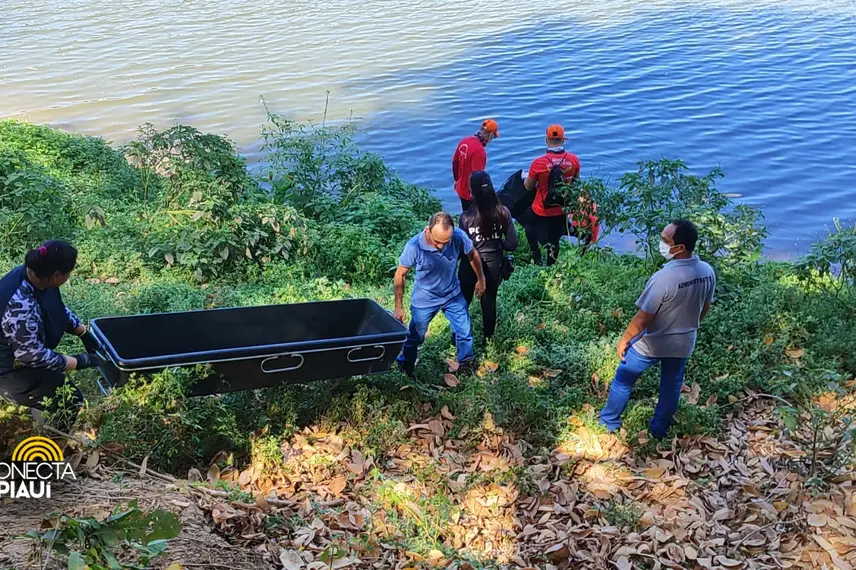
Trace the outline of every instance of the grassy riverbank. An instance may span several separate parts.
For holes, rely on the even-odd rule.
[[[539,481],[571,477],[582,430],[598,439],[595,412],[603,402],[618,360],[613,345],[634,312],[634,301],[657,264],[655,238],[670,218],[685,214],[699,222],[704,239],[699,253],[716,265],[720,280],[717,302],[701,330],[698,346],[687,370],[687,389],[671,437],[711,435],[744,404],[748,389],[782,398],[778,414],[800,442],[799,426],[820,425],[812,432],[815,448],[843,434],[843,424],[816,401],[820,394],[847,394],[856,371],[853,276],[854,232],[846,229],[822,244],[798,264],[764,262],[757,256],[764,233],[757,211],[735,206],[714,188],[719,173],[693,177],[677,161],[643,164],[614,189],[589,179],[582,188],[597,199],[608,231],[621,229],[636,236],[642,256],[568,245],[555,268],[543,269],[526,264],[526,252],[518,252],[519,267],[500,291],[498,332],[491,343],[478,345],[479,372],[456,376],[445,361],[454,356],[446,321],[438,319],[423,350],[416,383],[395,373],[207,398],[185,398],[183,390],[201,371],[170,372],[137,381],[103,399],[94,395],[92,374],[75,375],[92,396],[79,424],[102,444],[113,444],[125,457],[169,473],[218,464],[223,488],[317,501],[355,492],[362,509],[388,514],[363,536],[381,533],[386,544],[425,556],[437,549],[447,558],[463,547],[445,529],[472,515],[473,494],[495,485],[516,505],[548,493]],[[402,245],[440,205],[429,193],[406,183],[350,142],[351,129],[314,129],[273,117],[264,129],[267,168],[251,176],[229,141],[180,126],[161,133],[148,127],[121,153],[99,140],[11,121],[0,123],[0,266],[9,268],[37,241],[53,237],[71,238],[81,253],[79,267],[63,295],[81,318],[366,296],[392,307],[391,273]],[[657,454],[644,432],[656,401],[657,377],[652,371],[638,386],[618,445]],[[789,467],[821,489],[852,459],[852,441],[842,438],[838,450],[797,460]],[[467,549],[466,559],[481,565],[511,559],[513,548],[501,542]],[[480,453],[506,458],[502,466],[471,469],[444,458],[450,445],[469,460]],[[12,408],[0,414],[3,448],[29,427]],[[530,469],[559,453],[566,459],[548,474]],[[239,490],[236,475],[249,465],[254,470]],[[605,497],[601,508],[634,510]],[[317,458],[313,464],[288,459],[302,453]],[[291,522],[272,532],[294,537]],[[335,457],[347,448],[347,468]],[[480,332],[480,312],[475,310],[475,329]]]

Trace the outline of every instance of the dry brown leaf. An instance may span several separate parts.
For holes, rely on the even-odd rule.
[[[764,344],[768,346],[774,343],[776,338],[772,335],[769,334],[765,336],[763,340]]]
[[[722,566],[729,569],[739,569],[743,567],[745,563],[741,561],[732,559],[725,556],[717,556],[715,559],[716,562]]]
[[[456,418],[450,411],[447,405],[444,405],[441,409],[440,413],[443,418],[447,420],[452,421],[456,419]]]
[[[141,476],[145,476],[147,472],[147,465],[149,458],[149,456],[145,456],[141,463],[139,471],[139,475]]]
[[[495,373],[498,370],[499,364],[495,362],[491,361],[484,361],[484,366],[487,371],[491,373]]]
[[[99,464],[100,458],[100,454],[99,450],[95,449],[88,456],[85,464],[85,468],[88,472],[92,472]]]
[[[555,562],[566,561],[570,556],[570,550],[567,545],[563,543],[559,543],[549,547],[545,551],[545,555],[549,558]]]
[[[698,557],[698,551],[692,545],[687,545],[683,547],[685,557],[689,560],[696,560]]]
[[[306,566],[305,562],[296,550],[282,550],[280,554],[280,561],[284,569],[285,570],[301,570]]]
[[[687,397],[687,403],[692,404],[697,404],[699,400],[700,394],[701,389],[699,383],[693,383],[687,392],[688,392]]]
[[[615,562],[615,565],[618,570],[633,570],[633,566],[628,558],[624,556],[620,556]]]
[[[718,394],[714,392],[707,400],[705,404],[705,406],[710,406],[716,403],[718,399]]]
[[[220,470],[216,463],[210,466],[210,467],[207,473],[207,479],[209,483],[214,484],[219,480],[220,476]]]
[[[194,468],[190,468],[188,472],[187,479],[189,483],[198,483],[202,481],[202,477],[201,473],[198,469]]]
[[[805,354],[805,350],[801,348],[792,348],[785,351],[787,356],[793,359],[797,359],[802,358]]]
[[[827,525],[828,519],[827,515],[823,513],[816,513],[808,515],[807,520],[808,524],[813,527],[817,528],[821,528]]]
[[[174,562],[165,567],[165,570],[184,570],[184,565],[183,567],[180,563]]]
[[[445,430],[442,423],[438,420],[431,420],[428,424],[429,430],[434,434],[439,436],[443,436],[445,434]]]
[[[486,411],[484,414],[484,429],[487,431],[494,431],[496,427],[493,416],[490,412]]]
[[[453,388],[459,385],[461,383],[454,374],[443,374],[443,379],[446,385]]]
[[[546,328],[546,323],[542,323],[544,322],[541,323],[534,327],[534,330],[537,332],[542,330]]]
[[[522,346],[516,346],[515,352],[520,355],[524,356],[528,354],[530,349],[528,347],[520,345]]]
[[[545,377],[551,378],[555,378],[559,376],[562,372],[562,370],[558,369],[548,369],[543,372]]]
[[[341,475],[336,477],[329,482],[328,487],[331,493],[335,496],[340,496],[342,492],[345,488],[347,483],[347,478],[343,475]]]
[[[447,359],[446,361],[448,368],[449,372],[453,373],[457,372],[460,366],[458,362],[454,360],[450,359]]]

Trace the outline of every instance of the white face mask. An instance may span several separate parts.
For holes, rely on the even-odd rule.
[[[674,254],[670,253],[671,247],[661,239],[659,243],[659,252],[665,259],[670,260],[674,257]]]

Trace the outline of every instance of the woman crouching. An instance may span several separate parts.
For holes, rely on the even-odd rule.
[[[95,367],[98,363],[97,356],[85,352],[74,356],[62,355],[55,350],[66,332],[82,338],[85,346],[94,353],[95,344],[82,323],[64,304],[59,289],[67,281],[76,264],[78,251],[65,241],[52,240],[27,253],[24,265],[17,267],[0,279],[0,392],[17,404],[38,410],[44,410],[42,398],[51,398],[50,412],[57,412],[62,405],[75,417],[83,399],[79,389],[72,384],[73,396],[71,402],[58,403],[57,391],[65,382],[65,371]]]

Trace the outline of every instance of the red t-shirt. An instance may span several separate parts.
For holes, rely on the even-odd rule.
[[[460,198],[467,200],[472,200],[469,185],[470,174],[475,171],[484,170],[486,165],[487,158],[484,144],[477,136],[473,135],[460,140],[452,160],[452,171],[455,182],[455,191]]]
[[[580,162],[577,156],[572,153],[559,153],[550,152],[534,160],[530,167],[529,177],[536,179],[536,194],[532,206],[533,212],[539,216],[548,217],[564,215],[561,207],[545,208],[544,203],[547,193],[549,182],[549,173],[554,165],[560,164],[564,172],[564,178],[566,182],[571,182],[580,172]]]

